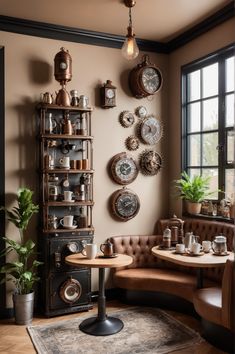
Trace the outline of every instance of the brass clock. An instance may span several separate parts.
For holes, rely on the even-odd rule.
[[[101,103],[101,107],[104,108],[111,108],[116,107],[116,87],[112,85],[112,81],[108,80],[107,80],[105,84],[100,88]]]
[[[135,117],[134,114],[129,111],[123,111],[120,115],[119,119],[120,123],[123,127],[127,128],[133,125],[135,121]]]
[[[140,125],[140,136],[144,143],[151,145],[153,145],[155,144],[161,139],[162,135],[162,126],[160,122],[154,115],[150,115],[143,120]]]
[[[112,158],[110,164],[110,170],[113,180],[117,183],[122,185],[126,185],[133,182],[136,178],[139,172],[137,164],[133,158],[125,152],[121,152],[123,153],[119,153]]]
[[[147,55],[144,55],[142,63],[138,64],[137,66],[132,69],[129,75],[129,83],[130,89],[134,97],[139,98],[147,97],[148,96],[153,95],[160,90],[163,81],[161,72],[155,65],[151,64]]]
[[[151,150],[145,150],[140,156],[140,169],[143,174],[152,176],[157,174],[160,170],[162,166],[162,159],[160,155],[155,151]]]
[[[138,196],[132,191],[128,189],[124,188],[116,191],[112,194],[110,200],[110,204],[112,215],[116,218],[121,221],[127,221],[131,219],[137,215],[139,211],[140,207],[140,201]]]

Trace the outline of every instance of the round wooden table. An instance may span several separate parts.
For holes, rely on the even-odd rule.
[[[183,253],[185,254],[177,254],[176,251],[159,249],[159,245],[152,248],[152,254],[159,258],[170,262],[188,267],[193,267],[197,268],[197,287],[202,289],[203,285],[203,268],[223,267],[228,259],[234,259],[234,252],[228,252],[228,255],[221,256],[215,255],[211,252],[207,253],[202,253],[197,256],[192,256],[189,254]]]
[[[84,332],[88,334],[99,336],[104,336],[113,334],[119,332],[124,326],[123,322],[119,319],[112,317],[106,315],[106,309],[105,286],[105,268],[114,268],[126,266],[132,263],[133,261],[132,257],[127,255],[121,254],[117,254],[117,257],[113,258],[107,258],[99,255],[94,259],[89,259],[81,254],[72,254],[65,258],[66,263],[73,266],[82,267],[99,268],[99,284],[98,307],[98,312],[97,317],[92,317],[85,320],[80,324],[79,328]]]

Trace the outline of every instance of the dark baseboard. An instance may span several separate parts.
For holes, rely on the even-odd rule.
[[[201,321],[203,329],[203,333],[202,336],[210,343],[214,346],[226,352],[226,353],[233,354],[235,353],[235,334],[230,331],[224,327],[218,325],[210,322],[204,319],[201,320]]]
[[[14,317],[14,309],[12,308],[9,308],[5,309],[1,309],[0,314],[0,319],[9,319]]]

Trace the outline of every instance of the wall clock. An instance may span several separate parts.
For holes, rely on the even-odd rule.
[[[154,115],[150,115],[143,120],[140,125],[140,136],[144,143],[151,145],[153,145],[155,144],[161,139],[162,135],[162,126],[160,122]]]
[[[141,154],[140,159],[140,169],[143,174],[152,176],[157,174],[162,166],[162,159],[160,155],[155,151],[151,150],[146,150]]]
[[[127,221],[131,219],[137,215],[139,211],[140,207],[140,202],[139,198],[135,193],[128,189],[124,188],[116,191],[112,194],[110,200],[110,204],[112,215],[116,218],[121,221]]]
[[[116,155],[111,159],[110,166],[110,170],[113,180],[117,183],[122,185],[126,185],[134,181],[136,178],[139,172],[137,164],[133,158],[125,152],[123,152]]]
[[[120,123],[123,127],[127,128],[133,125],[135,121],[135,117],[134,114],[128,111],[123,111],[120,115],[119,119]]]
[[[112,85],[112,81],[108,80],[107,80],[105,84],[100,88],[101,106],[103,108],[111,108],[116,107],[116,87]]]
[[[136,116],[142,119],[146,117],[147,115],[147,110],[145,106],[140,106],[136,108],[135,112]]]
[[[125,144],[126,142],[126,146],[128,150],[132,150],[133,151],[138,149],[139,147],[139,139],[136,137],[132,135],[127,138]]]
[[[129,75],[129,83],[130,89],[134,97],[139,98],[147,97],[148,96],[153,95],[160,90],[163,81],[161,72],[155,65],[151,64],[147,55],[144,55],[142,63],[138,64],[137,66],[132,69]]]

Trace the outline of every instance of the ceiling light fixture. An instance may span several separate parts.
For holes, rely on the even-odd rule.
[[[127,28],[127,33],[126,38],[123,45],[121,50],[122,52],[123,57],[124,57],[128,60],[132,60],[136,58],[137,57],[139,53],[139,49],[136,42],[135,38],[135,34],[133,33],[132,20],[131,9],[136,3],[136,1],[134,0],[124,0],[125,6],[127,6],[129,9],[129,24]]]

